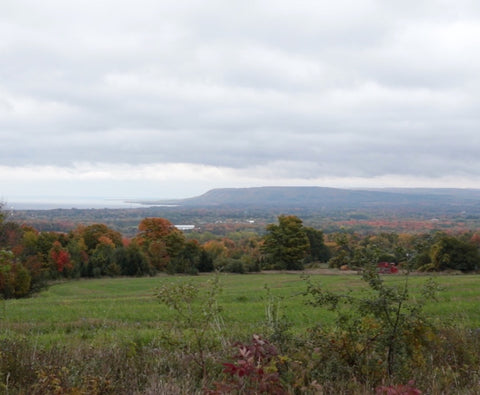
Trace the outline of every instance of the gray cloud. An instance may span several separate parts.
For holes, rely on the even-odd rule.
[[[474,2],[407,1],[403,2],[373,1],[257,1],[236,3],[219,1],[72,1],[46,1],[6,0],[0,6],[0,56],[0,166],[54,166],[73,167],[79,162],[142,165],[165,163],[187,163],[237,169],[270,168],[284,179],[308,180],[320,177],[377,177],[392,175],[419,177],[466,176],[479,180],[477,151],[480,147],[479,129],[480,7]]]

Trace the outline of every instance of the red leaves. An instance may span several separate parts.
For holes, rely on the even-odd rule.
[[[251,343],[247,344],[237,343],[238,353],[234,356],[235,361],[231,363],[223,363],[224,368],[223,372],[228,376],[225,381],[215,383],[216,390],[206,392],[210,394],[225,394],[239,391],[246,393],[274,393],[279,395],[287,393],[282,386],[276,367],[276,361],[278,354],[276,348],[258,335],[254,335]]]
[[[70,254],[66,250],[62,248],[60,242],[57,241],[53,243],[52,248],[50,252],[50,256],[53,262],[56,266],[57,271],[61,273],[65,268],[70,269],[72,268]]]
[[[376,389],[376,394],[387,395],[419,395],[423,393],[417,388],[416,389],[414,380],[410,380],[406,385],[385,386],[381,386]]]

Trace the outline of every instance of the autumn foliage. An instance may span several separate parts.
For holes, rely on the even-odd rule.
[[[59,241],[55,241],[50,252],[50,256],[54,264],[57,271],[61,273],[66,269],[70,269],[72,268],[70,255],[68,251],[62,247]]]
[[[7,288],[17,273],[29,272],[31,290],[38,290],[50,279],[128,275],[152,275],[158,272],[194,274],[214,270],[228,272],[242,273],[273,269],[279,270],[297,270],[320,263],[328,263],[332,267],[361,270],[367,263],[389,262],[396,267],[427,271],[453,270],[474,271],[480,269],[480,237],[478,232],[451,233],[439,232],[413,234],[383,231],[361,234],[344,228],[340,232],[329,233],[303,224],[303,220],[294,215],[279,215],[277,223],[267,225],[260,229],[250,222],[215,222],[204,224],[200,232],[183,233],[167,218],[149,217],[139,221],[137,234],[129,238],[109,226],[99,223],[80,225],[68,232],[38,231],[32,227],[5,220],[0,221],[0,249],[12,256],[9,264],[2,264],[2,277],[0,287]],[[369,223],[381,230],[387,227],[383,221],[374,223]],[[8,295],[15,295],[14,291],[7,291]]]

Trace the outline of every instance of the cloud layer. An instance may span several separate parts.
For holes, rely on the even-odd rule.
[[[5,197],[26,193],[43,194],[42,184],[61,190],[62,183],[70,182],[69,192],[87,194],[101,179],[101,192],[125,196],[135,186],[136,196],[189,196],[215,186],[282,185],[389,186],[415,185],[480,187],[479,125],[480,7],[473,1],[298,1],[265,1],[231,2],[210,0],[168,1],[47,1],[5,0],[0,6],[0,142],[0,193]]]

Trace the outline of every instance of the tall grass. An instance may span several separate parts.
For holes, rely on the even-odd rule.
[[[222,307],[222,331],[211,331],[211,336],[202,338],[202,344],[194,344],[198,333],[180,324],[177,312],[159,301],[155,295],[162,286],[188,283],[198,289],[198,295],[191,305],[201,314],[213,276],[190,276],[80,280],[56,284],[33,298],[4,301],[0,313],[0,393],[18,394],[23,393],[42,394],[53,393],[72,394],[201,393],[212,387],[213,383],[228,379],[221,364],[232,360],[235,341],[248,342],[253,334],[262,334],[278,348],[280,355],[267,369],[275,369],[283,386],[290,392],[343,393],[372,392],[380,384],[397,384],[378,377],[376,382],[366,382],[345,368],[343,379],[318,381],[319,353],[323,343],[316,338],[312,329],[319,326],[334,329],[334,313],[306,305],[305,298],[306,282],[301,274],[272,274],[230,275],[222,274],[219,279],[221,291],[216,297],[218,305]],[[432,336],[424,355],[413,364],[410,371],[402,373],[402,378],[415,379],[417,387],[428,393],[480,393],[480,333],[476,328],[480,327],[480,278],[475,276],[438,276],[437,281],[443,289],[437,302],[425,305],[426,311],[434,320],[438,329]],[[358,275],[311,275],[310,279],[333,291],[351,290],[355,293],[368,292]],[[409,286],[413,298],[420,297],[419,289],[425,277],[410,277]],[[401,277],[385,277],[388,283],[401,282]],[[203,365],[200,369],[198,356],[200,352]],[[329,360],[331,367],[339,361]]]

